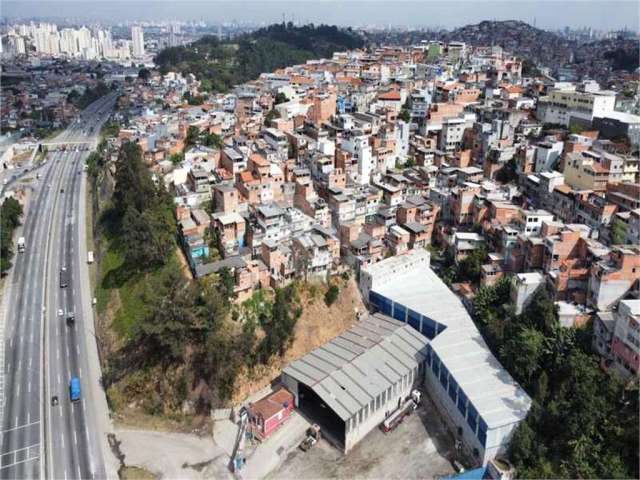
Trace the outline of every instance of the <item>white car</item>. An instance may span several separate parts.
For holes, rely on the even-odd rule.
[[[63,316],[63,311],[62,309],[58,309],[58,316]]]

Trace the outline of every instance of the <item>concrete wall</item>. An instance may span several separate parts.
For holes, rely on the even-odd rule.
[[[487,430],[486,446],[481,444],[475,432],[472,431],[469,425],[440,383],[431,369],[427,366],[425,370],[425,389],[449,426],[455,438],[461,440],[464,448],[468,455],[476,458],[484,465],[498,455],[506,453],[509,442],[518,423],[513,423],[497,428]],[[473,449],[477,449],[479,456],[473,456]],[[462,428],[462,436],[458,436],[458,428]]]
[[[380,400],[374,399],[357,414],[345,423],[346,431],[345,454],[368,434],[372,430],[377,427],[404,402],[411,392],[422,380],[421,374],[412,371],[385,393],[383,402],[383,395],[380,395]]]

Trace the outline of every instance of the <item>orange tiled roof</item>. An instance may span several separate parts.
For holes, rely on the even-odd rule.
[[[377,97],[381,100],[388,101],[399,101],[401,100],[401,96],[399,92],[395,91],[391,91],[382,94]]]

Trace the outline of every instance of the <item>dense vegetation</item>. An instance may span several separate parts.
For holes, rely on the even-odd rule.
[[[329,57],[336,51],[363,47],[363,40],[349,29],[341,30],[334,26],[321,25],[317,26],[311,25],[295,27],[291,23],[273,25],[228,41],[219,41],[216,37],[206,36],[190,45],[167,48],[157,55],[155,61],[163,73],[170,71],[178,71],[184,74],[193,73],[201,80],[203,89],[219,92],[228,91],[232,86],[257,78],[262,72],[270,72],[283,67],[301,63],[314,58]]]
[[[13,197],[7,197],[0,207],[0,273],[4,274],[12,265],[11,261],[14,255],[13,246],[13,237],[15,229],[20,225],[20,219],[23,213],[22,205]]]
[[[591,327],[575,328],[564,328],[559,324],[556,310],[546,291],[541,289],[521,315],[515,315],[509,301],[510,281],[504,277],[493,287],[481,288],[474,301],[475,318],[488,344],[504,366],[533,398],[532,409],[513,437],[510,454],[521,478],[638,478],[639,431],[638,426],[638,390],[637,379],[627,386],[616,373],[604,373],[599,366],[597,356],[591,352]]]
[[[272,298],[259,292],[259,301],[254,301],[255,315],[240,315],[244,308],[236,309],[233,320],[231,314],[235,283],[230,271],[222,269],[218,274],[196,281],[185,275],[176,255],[175,224],[171,195],[162,187],[156,186],[143,162],[139,145],[132,143],[124,143],[114,165],[113,190],[107,207],[101,210],[98,235],[102,245],[97,293],[99,313],[104,316],[110,304],[115,310],[109,329],[119,338],[107,355],[103,379],[111,406],[118,412],[133,403],[149,414],[166,414],[180,418],[183,412],[206,414],[210,408],[224,404],[233,394],[236,379],[241,369],[268,363],[274,355],[282,355],[292,340],[295,324],[301,313],[295,284],[276,291]],[[113,168],[105,161],[104,144],[87,160],[95,196]]]
[[[80,109],[84,109],[92,103],[111,92],[109,88],[104,82],[100,81],[92,88],[86,88],[83,94],[80,94],[77,90],[73,89],[67,96],[67,101]]]

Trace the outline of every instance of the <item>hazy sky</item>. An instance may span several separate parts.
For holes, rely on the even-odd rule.
[[[287,20],[357,26],[378,25],[439,26],[450,28],[486,20],[519,19],[546,29],[555,29],[567,26],[575,27],[588,26],[598,29],[616,29],[624,27],[637,31],[639,27],[640,7],[638,0],[541,0],[537,1],[523,0],[436,0],[391,1],[385,0],[308,0],[286,1],[203,0],[197,1],[165,0],[140,1],[82,0],[7,1],[0,0],[1,18],[31,17],[66,18],[84,21],[95,20],[107,22],[146,20],[184,20],[201,19],[209,22],[246,21],[266,24],[281,21],[284,13]]]

